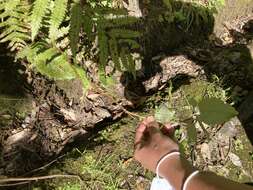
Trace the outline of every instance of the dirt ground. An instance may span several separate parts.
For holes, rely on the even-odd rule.
[[[83,97],[81,84],[78,80],[59,82],[50,81],[25,69],[14,66],[7,68],[0,63],[0,119],[1,145],[0,174],[1,178],[14,177],[46,176],[59,174],[74,175],[75,179],[70,177],[45,180],[38,180],[24,185],[14,186],[18,189],[47,190],[45,189],[70,190],[89,189],[94,190],[135,189],[139,190],[148,189],[153,174],[145,170],[132,159],[135,128],[142,117],[153,114],[156,107],[165,102],[171,103],[179,121],[176,136],[185,155],[195,166],[203,170],[213,171],[219,174],[240,182],[253,182],[253,150],[252,146],[253,138],[252,118],[253,114],[252,96],[253,72],[253,3],[249,1],[229,0],[214,18],[213,27],[207,29],[208,36],[198,38],[198,34],[193,31],[194,40],[182,37],[176,48],[168,47],[166,39],[157,40],[152,48],[146,53],[152,55],[145,57],[144,62],[148,59],[152,60],[154,72],[147,77],[143,77],[148,68],[141,68],[138,72],[136,81],[121,73],[115,73],[113,77],[115,81],[111,86],[100,87],[95,84],[86,97]],[[232,103],[239,113],[237,117],[221,126],[205,126],[210,135],[210,140],[205,136],[204,132],[198,129],[198,144],[193,147],[187,145],[186,131],[180,121],[186,118],[187,114],[184,96],[202,96],[203,91],[198,89],[211,90],[210,94]],[[12,70],[18,83],[9,80]],[[2,62],[12,62],[13,60],[4,58]],[[148,32],[155,32],[150,28]],[[9,189],[1,186],[0,189]],[[167,34],[161,31],[161,35]]]

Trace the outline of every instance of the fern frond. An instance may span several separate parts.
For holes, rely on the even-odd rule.
[[[71,11],[70,28],[69,35],[70,41],[70,45],[73,56],[75,57],[77,50],[77,42],[78,44],[80,29],[81,31],[82,22],[80,18],[82,14],[82,10],[80,4],[81,3],[75,3],[72,8]]]
[[[69,62],[68,64],[68,61],[67,56],[64,54],[60,54],[62,55],[55,56],[48,64],[45,59],[44,61],[43,59],[37,60],[36,64],[34,65],[37,71],[51,79],[58,80],[69,80],[73,79],[77,77]],[[51,55],[48,56],[52,56],[51,51],[47,52]]]
[[[123,67],[126,69],[128,68],[128,59],[126,53],[126,48],[122,48],[122,50],[120,52],[120,59]]]
[[[17,24],[17,19],[16,18],[8,17],[10,18],[6,18],[8,19],[6,20],[1,23],[0,24],[0,28],[7,27],[11,25]]]
[[[100,28],[98,34],[98,38],[99,54],[99,63],[100,61],[99,66],[100,70],[104,70],[107,63],[108,58],[109,54],[108,43],[108,38],[105,33],[106,32],[101,29]]]
[[[22,33],[26,33],[27,31],[28,30],[20,26],[16,25],[11,25],[11,26],[7,28],[4,30],[3,31],[0,35],[0,38],[3,38],[8,35],[14,31]],[[28,37],[29,39],[29,36]]]
[[[48,5],[50,1],[51,0],[35,0],[35,2],[33,4],[33,8],[31,16],[31,37],[33,42],[38,33],[40,28],[41,28],[43,17],[45,16]]]
[[[132,75],[135,81],[136,79],[136,74],[135,63],[133,57],[130,53],[127,54],[128,66],[127,71],[132,74]]]
[[[96,14],[97,14],[104,18],[105,15],[128,15],[128,13],[126,9],[114,9],[107,7],[97,7],[95,8]]]
[[[82,19],[83,25],[83,29],[87,36],[90,41],[92,40],[92,35],[93,23],[91,17],[88,15],[84,14]]]
[[[3,42],[11,41],[15,38],[20,39],[28,40],[30,36],[28,34],[17,32],[12,32],[12,33],[8,35],[2,39],[1,38],[0,43],[5,43]]]
[[[132,38],[136,38],[140,37],[140,33],[136,31],[125,29],[113,29],[111,30],[110,30],[109,34],[111,37],[120,38],[125,38],[129,39]]]
[[[128,45],[131,49],[136,49],[140,48],[140,44],[134,40],[130,39],[119,39],[119,44],[124,44]]]
[[[49,39],[50,37],[51,41],[55,41],[58,34],[57,32],[58,32],[59,27],[63,21],[67,11],[68,0],[55,0],[54,5],[54,9],[53,7],[52,14],[50,20],[49,35]]]
[[[133,75],[134,79],[136,79],[136,73],[135,64],[132,56],[127,48],[122,48],[121,53],[120,51],[120,55],[121,61],[123,66],[126,70],[127,71],[131,74]]]
[[[8,49],[9,47],[11,51],[15,51],[16,49],[19,50],[26,46],[27,44],[25,41],[19,38],[14,38],[9,42],[8,47]]]
[[[34,63],[36,66],[36,64],[41,62],[41,61],[45,63],[46,63],[50,60],[55,56],[58,54],[57,49],[53,48],[50,48],[44,51],[45,52],[40,53],[35,57],[33,65]]]
[[[121,65],[119,57],[118,45],[116,39],[114,38],[112,39],[110,39],[109,42],[109,46],[111,57],[115,67],[118,71],[121,71]]]
[[[46,45],[45,43],[40,42],[36,42],[35,44],[27,46],[23,49],[17,53],[16,58],[17,59],[27,59],[30,63],[34,63],[34,59],[37,57],[38,53],[44,50]]]
[[[123,17],[119,17],[113,18],[105,19],[104,24],[105,27],[120,27],[134,24],[138,22],[139,21],[136,17],[132,17],[123,15]]]
[[[8,2],[5,4],[5,11],[8,11],[6,12],[11,11],[16,10],[14,9],[18,6],[16,5],[19,5],[21,0],[12,0]]]

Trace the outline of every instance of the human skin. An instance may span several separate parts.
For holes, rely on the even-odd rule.
[[[136,132],[135,145],[135,151],[134,155],[135,159],[141,163],[143,167],[152,171],[155,172],[157,164],[161,158],[170,152],[179,151],[179,147],[177,143],[173,140],[172,136],[173,132],[173,128],[168,124],[162,127],[155,121],[154,117],[147,117],[140,123],[138,127]],[[159,168],[159,175],[164,178],[168,180],[173,187],[177,190],[181,190],[185,181],[188,176],[196,170],[191,165],[188,161],[181,156],[175,155],[162,162]],[[237,190],[239,189],[244,190],[253,190],[252,187],[229,180],[210,172],[201,172],[192,178],[188,184],[187,190]]]

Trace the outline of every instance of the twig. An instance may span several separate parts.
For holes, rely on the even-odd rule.
[[[65,155],[66,154],[62,155],[54,160],[50,162],[45,165],[33,170],[28,172],[25,174],[23,175],[25,176],[32,173],[36,172],[40,170],[42,170],[46,168],[54,163],[60,159],[65,156]]]
[[[133,113],[129,111],[122,107],[122,110],[127,114],[133,118],[137,118],[136,117],[139,119],[143,119],[146,117],[142,116],[141,116],[135,113]]]
[[[31,183],[29,181],[25,181],[25,182],[14,183],[10,184],[0,184],[0,187],[4,187],[17,186],[26,184]]]
[[[47,179],[60,178],[78,178],[81,182],[81,178],[79,176],[75,175],[71,175],[55,174],[57,175],[42,176],[36,177],[18,178],[14,178],[0,179],[0,184],[3,183],[13,182],[24,181],[35,181]]]

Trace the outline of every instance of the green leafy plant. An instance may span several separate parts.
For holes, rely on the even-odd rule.
[[[219,84],[213,83],[203,83],[195,80],[196,87],[194,84],[192,88],[196,92],[195,88],[197,87],[197,93],[193,95],[191,91],[189,92],[191,96],[184,97],[184,92],[182,98],[186,103],[183,108],[182,112],[187,112],[187,116],[181,119],[178,118],[174,107],[170,105],[171,98],[167,104],[163,103],[155,111],[155,116],[156,120],[163,124],[174,122],[172,123],[179,123],[186,126],[186,130],[188,135],[188,145],[195,145],[197,141],[197,127],[200,127],[209,139],[209,135],[206,129],[206,125],[212,127],[216,125],[220,125],[225,123],[238,114],[235,108],[225,102],[226,99],[224,94],[225,92],[217,86]]]
[[[139,48],[139,45],[136,40],[140,35],[139,33],[127,28],[130,25],[138,21],[136,19],[128,16],[126,11],[121,9],[115,9],[104,3],[89,1],[84,5],[78,0],[73,1],[61,0],[15,0],[11,1],[7,0],[0,0],[0,20],[1,18],[0,28],[2,31],[0,37],[2,43],[9,42],[9,48],[17,54],[16,58],[30,63],[30,68],[51,79],[58,80],[69,80],[77,78],[81,79],[86,90],[89,86],[89,81],[86,76],[85,67],[81,61],[77,59],[77,54],[95,54],[82,49],[83,45],[89,47],[98,42],[98,54],[92,55],[99,59],[99,74],[105,78],[105,68],[111,59],[114,64],[115,69],[120,70],[124,69],[135,76],[135,67],[134,60],[131,54],[132,50]]]
[[[212,14],[217,12],[218,9],[224,6],[225,2],[224,0],[210,0],[206,3],[202,3],[201,1],[195,0],[163,0],[164,5],[167,7],[167,11],[162,20],[164,20],[170,23],[173,22],[179,22],[183,28],[187,31],[191,28],[197,27],[201,27],[202,23],[208,24],[208,23],[212,22]]]
[[[199,115],[197,119],[201,122],[203,122],[210,125],[221,124],[227,121],[238,114],[238,113],[233,107],[228,104],[226,104],[222,101],[216,98],[206,98],[199,102],[198,105],[199,111]]]

